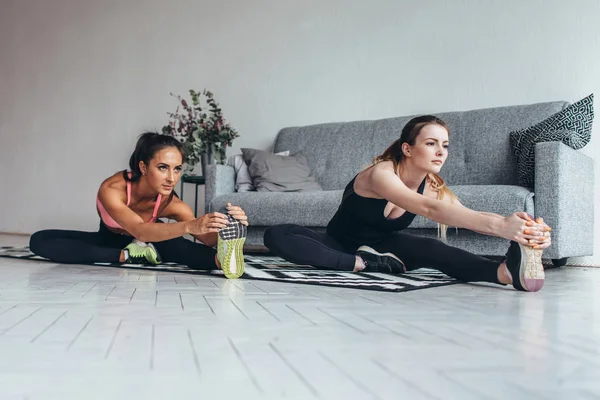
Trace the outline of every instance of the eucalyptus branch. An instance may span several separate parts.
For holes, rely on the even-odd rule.
[[[209,149],[213,150],[217,163],[225,164],[226,158],[226,148],[232,145],[233,140],[239,136],[238,132],[227,122],[223,116],[222,111],[215,99],[213,93],[205,89],[200,92],[190,89],[189,93],[191,100],[191,104],[179,95],[169,93],[179,101],[175,112],[168,112],[169,121],[162,129],[162,133],[173,136],[184,145],[185,161],[187,165],[186,172],[191,171],[200,162],[202,154],[206,154]]]

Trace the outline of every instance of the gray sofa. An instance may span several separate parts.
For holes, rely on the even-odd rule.
[[[535,189],[518,186],[516,163],[509,141],[509,131],[530,126],[565,108],[569,102],[549,102],[534,104],[483,109],[461,112],[436,113],[450,126],[450,150],[448,160],[440,174],[465,206],[475,210],[507,215],[517,211],[525,211],[537,217],[542,216],[547,224],[553,227],[553,245],[544,252],[544,258],[552,259],[556,265],[564,265],[568,257],[593,255],[593,159],[559,142],[540,143],[536,145]],[[216,211],[228,202],[241,206],[248,215],[250,224],[247,242],[249,246],[263,246],[263,233],[267,227],[278,224],[293,223],[323,231],[339,205],[345,185],[378,154],[399,137],[401,129],[413,116],[377,120],[321,124],[308,126],[283,128],[276,136],[273,152],[290,150],[291,154],[301,150],[306,157],[323,191],[290,193],[256,192],[234,192],[235,174],[233,167],[222,165],[212,165],[207,168],[205,200],[206,212]],[[506,252],[508,240],[480,234],[463,229],[448,228],[448,244],[482,255],[501,256]],[[437,224],[418,215],[406,232],[429,237],[437,237]]]

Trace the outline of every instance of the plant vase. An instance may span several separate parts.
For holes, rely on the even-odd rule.
[[[207,175],[205,173],[207,165],[210,165],[215,163],[214,153],[213,148],[212,146],[208,146],[206,151],[205,152],[201,154],[201,159],[202,175],[205,176]]]

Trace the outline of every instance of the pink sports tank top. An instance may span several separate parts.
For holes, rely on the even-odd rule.
[[[105,225],[111,228],[124,230],[111,216],[110,216],[97,197],[96,200],[96,205],[100,214],[100,216]],[[155,222],[157,218],[157,213],[161,202],[162,196],[161,194],[158,194],[153,212],[152,217],[149,222]],[[127,180],[127,206],[129,206],[131,198],[131,182]],[[131,172],[128,172],[129,177],[131,177]]]

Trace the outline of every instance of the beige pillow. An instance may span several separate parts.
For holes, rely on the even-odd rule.
[[[236,175],[236,179],[235,188],[236,192],[241,192],[254,191],[256,190],[252,183],[252,180],[248,170],[248,167],[243,158],[243,154],[237,154],[228,158],[228,164],[234,168]],[[288,151],[281,152],[275,153],[277,155],[288,156],[290,152]]]
[[[257,191],[276,192],[292,192],[315,191],[321,191],[322,189],[312,174],[306,158],[301,152],[296,153],[288,156],[282,156],[265,151],[253,149],[242,148],[241,150],[254,186]]]

